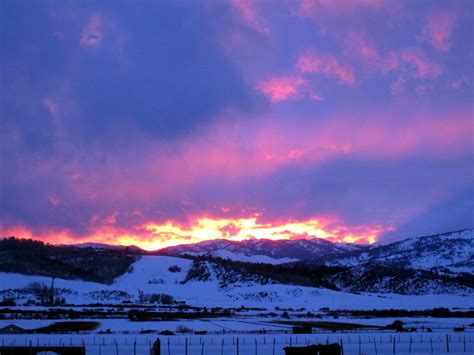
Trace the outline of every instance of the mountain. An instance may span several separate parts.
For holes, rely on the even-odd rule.
[[[224,240],[216,240],[167,248],[152,253],[133,248],[120,248],[97,245],[77,246],[55,246],[36,241],[12,239],[0,240],[0,272],[61,278],[71,280],[93,281],[118,287],[115,291],[120,293],[124,284],[116,284],[116,279],[122,279],[128,272],[144,265],[142,261],[147,259],[145,273],[153,273],[153,260],[181,260],[176,265],[185,264],[187,269],[178,282],[183,285],[192,282],[206,282],[223,291],[250,285],[284,285],[288,287],[306,287],[317,290],[322,288],[353,293],[392,293],[417,295],[430,294],[460,294],[472,295],[474,291],[473,253],[474,229],[413,238],[382,245],[359,245],[335,243],[320,239],[276,240],[253,239],[240,242]],[[164,273],[181,273],[180,267],[174,267]],[[161,284],[161,279],[149,279],[149,284]]]
[[[184,245],[163,249],[159,253],[178,256],[200,256],[218,265],[221,270],[226,269],[231,281],[236,273],[257,275],[266,282],[291,283],[310,286],[320,286],[352,292],[416,294],[471,293],[474,288],[474,229],[465,230],[434,235],[410,238],[383,245],[360,245],[333,243],[321,239],[305,240],[250,240],[239,242],[220,240],[209,241],[191,245]],[[249,266],[248,262],[274,264],[273,268],[262,265],[258,267]],[[328,269],[320,269],[325,265]]]
[[[358,266],[365,264],[373,264],[403,268],[407,268],[419,270],[427,270],[440,273],[451,274],[467,273],[474,274],[474,229],[463,230],[434,235],[410,238],[384,245],[378,245],[359,252],[348,255],[341,255],[336,259],[329,260],[326,264],[331,265]]]
[[[252,239],[241,241],[233,241],[221,239],[206,241],[194,244],[181,245],[162,249],[158,252],[163,255],[189,255],[193,256],[202,255],[206,255],[239,261],[272,264],[280,264],[308,260],[324,258],[336,258],[338,255],[350,253],[358,253],[371,249],[366,245],[362,245],[342,243],[336,243],[321,239],[313,239],[276,240],[262,239]]]
[[[182,245],[161,249],[158,253],[164,255],[182,256],[187,255],[192,256],[205,255],[238,261],[273,264],[301,262],[320,264],[331,266],[342,266],[355,267],[365,265],[383,265],[387,267],[405,268],[452,274],[469,273],[474,274],[474,229],[463,230],[434,235],[410,238],[386,244],[372,245],[364,245],[336,243],[321,239],[267,240],[269,239],[250,239],[239,242],[226,240],[212,240],[194,244]]]

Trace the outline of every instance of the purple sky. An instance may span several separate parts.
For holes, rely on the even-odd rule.
[[[0,8],[1,119],[0,234],[33,237],[52,242],[82,242],[134,243],[149,248],[221,237],[240,239],[251,237],[285,238],[318,237],[349,241],[372,242],[472,227],[474,219],[473,23],[474,1],[303,0],[299,1],[31,1],[3,0]]]

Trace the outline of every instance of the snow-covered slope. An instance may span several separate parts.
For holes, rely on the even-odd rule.
[[[411,238],[396,242],[384,245],[375,246],[365,251],[336,259],[330,260],[327,264],[334,265],[347,265],[354,266],[361,265],[365,263],[374,263],[399,267],[440,272],[458,273],[463,272],[474,274],[474,229],[465,230],[435,235]]]
[[[412,238],[387,244],[369,246],[352,244],[334,243],[320,239],[278,240],[252,239],[239,242],[224,240],[214,240],[188,245],[182,245],[163,249],[159,252],[168,255],[207,255],[245,262],[255,262],[273,264],[280,264],[301,261],[305,261],[330,265],[357,266],[369,263],[382,264],[388,266],[453,273],[459,273],[463,272],[474,274],[474,229]]]
[[[176,246],[167,248],[160,250],[161,253],[171,255],[207,255],[245,262],[254,262],[276,264],[287,263],[302,260],[309,260],[332,255],[339,255],[343,253],[368,250],[368,246],[362,245],[339,243],[335,243],[321,239],[316,238],[314,239],[280,240],[256,239],[251,239],[238,242],[223,239],[206,241],[200,243]]]
[[[438,307],[474,307],[474,298],[451,295],[406,296],[389,294],[384,295],[370,294],[354,294],[319,288],[285,285],[268,283],[264,284],[250,280],[222,285],[221,280],[226,275],[219,275],[212,263],[204,262],[208,275],[202,280],[188,277],[194,261],[181,258],[162,256],[145,256],[134,263],[133,268],[110,285],[74,280],[55,279],[55,286],[59,293],[69,303],[81,304],[88,303],[119,303],[125,301],[140,302],[144,295],[159,294],[169,294],[178,302],[185,302],[190,305],[212,307],[220,306],[225,307],[260,307],[270,309],[277,307],[304,307],[308,310],[317,310],[322,307],[349,309],[397,308],[402,307],[408,309]],[[34,294],[27,291],[33,283],[43,283],[48,286],[52,283],[49,277],[0,273],[0,298],[15,297],[20,305],[34,298]]]

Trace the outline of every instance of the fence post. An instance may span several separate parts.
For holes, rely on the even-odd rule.
[[[221,349],[221,355],[224,355],[224,338],[222,338]]]
[[[168,355],[171,355],[170,346],[170,338],[168,337],[167,343]]]
[[[466,350],[466,338],[464,334],[463,341],[463,351],[465,354]]]
[[[151,352],[150,350],[151,355],[161,355],[161,342],[159,338],[153,343],[153,346],[151,348]]]
[[[359,349],[358,354],[361,355],[361,336],[359,336]]]
[[[134,344],[134,352],[133,350],[134,355],[136,355],[136,339],[135,337]]]
[[[344,351],[343,340],[341,337],[340,341],[341,351],[341,355],[344,355]]]
[[[186,336],[185,341],[185,355],[188,355],[188,339]]]
[[[374,338],[374,343],[375,355],[378,355],[377,347],[375,337]]]
[[[394,355],[396,351],[395,346],[396,339],[394,335],[393,340],[393,353]]]
[[[450,335],[446,334],[446,348],[448,354],[449,352],[449,336]]]
[[[239,355],[239,337],[237,337],[236,342],[236,347],[237,355]]]
[[[201,347],[201,355],[205,354],[204,353],[204,342],[202,342]]]
[[[118,350],[118,346],[117,339],[115,339],[115,345],[116,351],[116,355],[119,355]]]
[[[257,340],[255,337],[255,355],[258,355],[257,344]]]
[[[409,345],[409,353],[411,353],[412,345],[412,337],[410,334]]]
[[[430,341],[431,353],[433,353],[433,345],[432,338],[430,335]]]

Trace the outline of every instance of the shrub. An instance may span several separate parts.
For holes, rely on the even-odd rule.
[[[192,333],[193,331],[193,329],[192,329],[181,325],[177,327],[176,330],[177,333],[183,333],[181,334],[188,333]]]
[[[16,306],[16,302],[14,298],[4,298],[3,301],[0,302],[0,306],[7,307],[9,307]]]
[[[175,273],[180,272],[183,270],[177,265],[173,265],[168,268],[169,271]]]

